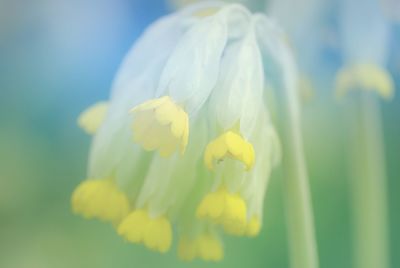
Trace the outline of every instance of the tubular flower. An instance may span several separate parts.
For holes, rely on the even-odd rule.
[[[194,238],[184,237],[180,238],[178,246],[178,255],[181,259],[186,261],[190,261],[196,258],[202,259],[206,261],[220,261],[223,257],[223,248],[221,242],[218,237],[210,233],[204,233]]]
[[[135,120],[133,126],[134,140],[142,145],[144,149],[150,151],[159,148],[161,156],[169,157],[179,146],[181,153],[184,153],[188,140],[189,131],[188,116],[184,110],[173,102],[170,97],[164,95],[164,97],[148,101],[131,109],[135,116]]]
[[[206,195],[198,207],[196,215],[200,218],[210,219],[216,224],[221,224],[227,232],[232,234],[239,233],[245,229],[246,223],[247,214],[247,210],[245,202],[239,194],[235,194],[229,193],[225,188],[221,188],[216,191]]]
[[[143,210],[135,210],[128,215],[118,227],[118,234],[125,237],[129,241],[135,243],[144,243],[148,248],[162,252],[166,252],[169,248],[171,244],[172,238],[171,224],[165,217],[161,216],[154,218],[150,217],[147,211]]]
[[[87,180],[79,185],[72,195],[72,203],[74,212],[82,215],[86,218],[98,218],[102,220],[109,221],[117,223],[129,213],[129,201],[123,193],[119,191],[115,184],[110,180]]]
[[[252,145],[244,140],[241,136],[231,131],[229,131],[219,136],[217,139],[216,139],[209,143],[206,148],[204,156],[206,166],[212,171],[214,163],[213,165],[214,160],[220,161],[227,156],[238,160],[242,162],[246,165],[247,170],[251,169],[254,163],[254,149]]]
[[[95,134],[96,132],[103,122],[108,108],[108,103],[106,102],[99,102],[85,110],[79,117],[78,120],[78,125],[83,129],[89,134]]]
[[[224,253],[224,249],[222,241],[215,226],[209,224],[201,221],[197,221],[191,216],[189,220],[181,221],[178,226],[179,237],[178,246],[178,250],[177,254],[180,259],[184,261],[191,261],[195,259],[200,259],[206,261],[212,261],[214,262],[222,260]]]
[[[208,261],[217,261],[223,258],[224,252],[219,232],[235,235],[256,236],[262,227],[264,196],[272,169],[280,162],[280,145],[265,97],[266,64],[274,64],[263,59],[269,57],[259,47],[260,31],[256,30],[256,23],[260,15],[254,16],[245,8],[238,4],[229,5],[210,2],[191,6],[159,20],[149,27],[128,54],[116,76],[108,106],[101,124],[94,135],[89,158],[88,179],[76,188],[72,198],[73,211],[86,217],[111,221],[115,225],[117,233],[128,242],[143,245],[149,249],[163,253],[169,250],[173,242],[175,225],[179,235],[178,256],[185,261],[198,258]]]

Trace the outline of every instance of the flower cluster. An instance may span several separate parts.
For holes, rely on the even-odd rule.
[[[264,197],[271,171],[280,161],[280,142],[270,116],[265,94],[266,64],[270,64],[260,48],[260,23],[266,19],[261,15],[253,15],[241,5],[223,5],[219,3],[207,3],[192,6],[161,19],[150,26],[128,54],[115,79],[110,99],[107,104],[95,105],[84,112],[79,120],[79,124],[90,133],[94,134],[89,161],[88,178],[77,187],[72,196],[72,206],[74,212],[87,218],[94,218],[113,223],[119,235],[130,242],[142,244],[155,251],[166,252],[170,249],[174,236],[173,228],[178,237],[178,256],[184,260],[200,259],[214,261],[220,260],[224,255],[220,232],[238,236],[257,236],[262,226]]]

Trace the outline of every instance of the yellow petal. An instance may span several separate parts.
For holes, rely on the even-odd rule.
[[[189,132],[188,116],[186,112],[169,97],[168,96],[148,101],[136,107],[132,110],[134,116],[132,125],[134,141],[142,145],[144,149],[148,151],[159,150],[161,156],[168,157],[174,153],[179,147],[182,154],[185,150],[187,145]]]
[[[109,106],[108,102],[98,102],[85,110],[79,115],[78,120],[78,124],[86,133],[91,134],[95,134],[103,122],[105,118]]]
[[[200,203],[196,212],[196,217],[203,220],[207,220],[215,224],[223,226],[225,231],[230,234],[237,235],[242,235],[245,233],[246,223],[246,218],[247,208],[245,202],[240,195],[236,194],[229,193],[225,188],[221,187],[215,192],[207,194]]]
[[[129,212],[129,201],[125,194],[121,191],[118,188],[112,180],[108,179],[101,180],[87,180],[81,183],[75,190],[71,197],[72,206],[74,213],[79,214],[87,218],[94,218],[112,222],[115,224],[119,223]]]
[[[255,154],[254,150],[253,145],[244,140],[241,136],[231,131],[229,131],[224,133],[214,140],[209,143],[206,148],[204,155],[204,162],[208,169],[212,170],[214,166],[214,162],[222,161],[225,157],[229,157],[240,161],[244,163],[248,171],[253,167],[255,158]]]
[[[162,216],[155,218],[151,218],[146,210],[140,209],[132,212],[124,219],[118,227],[118,234],[133,243],[142,243],[149,249],[163,253],[168,251],[171,245],[172,241],[172,230],[171,225],[167,218]]]
[[[393,80],[391,76],[387,71],[382,68],[378,66],[373,64],[366,63],[364,64],[356,64],[344,67],[338,73],[336,79],[336,95],[339,97],[343,97],[347,92],[351,90],[358,89],[374,91],[384,99],[389,99],[393,98],[394,94],[394,84]]]

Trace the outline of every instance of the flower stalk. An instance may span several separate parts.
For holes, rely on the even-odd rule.
[[[289,243],[290,259],[292,268],[315,268],[319,267],[318,254],[315,235],[311,196],[309,186],[309,181],[303,144],[301,125],[301,113],[299,96],[298,91],[298,80],[296,67],[291,50],[287,43],[284,40],[280,45],[279,53],[277,58],[282,68],[281,73],[283,90],[278,91],[279,96],[280,118],[279,118],[282,141],[283,153],[283,161],[284,176],[283,189],[286,207],[286,213]]]
[[[318,267],[318,261],[311,200],[308,178],[303,146],[299,119],[292,107],[288,104],[287,122],[284,131],[286,134],[283,141],[283,167],[285,171],[284,177],[283,188],[286,205],[286,212],[290,251],[291,257],[291,268],[314,268]]]
[[[359,268],[370,268],[377,267],[386,268],[390,267],[389,263],[388,244],[388,229],[387,194],[385,162],[381,115],[378,99],[372,94],[368,92],[362,92],[361,98],[355,100],[355,104],[353,106],[356,110],[351,122],[352,136],[351,175],[351,187],[353,202],[354,248],[354,267]]]

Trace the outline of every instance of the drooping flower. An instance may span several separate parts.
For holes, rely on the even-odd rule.
[[[129,53],[117,75],[103,120],[99,120],[99,113],[91,109],[80,122],[83,126],[95,131],[89,159],[88,179],[78,186],[72,197],[73,211],[87,218],[95,218],[111,222],[115,225],[118,234],[129,242],[144,244],[147,248],[163,253],[169,250],[173,241],[173,225],[179,237],[178,256],[186,261],[198,258],[210,261],[221,260],[224,254],[220,232],[240,236],[256,236],[262,227],[264,197],[272,169],[280,162],[280,142],[270,115],[270,109],[264,100],[265,65],[270,63],[266,61],[260,46],[257,21],[261,15],[254,16],[241,5],[225,5],[218,2],[208,2],[189,7],[159,20],[149,27]]]

